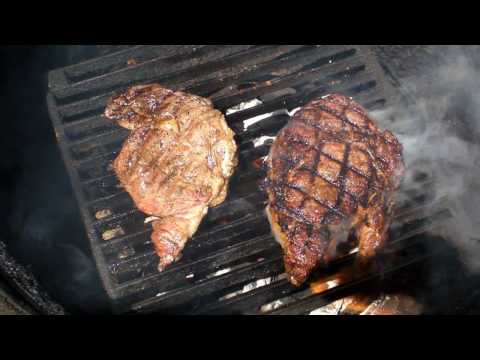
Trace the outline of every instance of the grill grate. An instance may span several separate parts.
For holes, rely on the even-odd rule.
[[[204,45],[184,45],[180,46],[138,46],[50,73],[48,104],[58,141],[77,196],[99,272],[115,311],[167,311],[201,313],[257,313],[264,304],[287,296],[304,292],[309,287],[294,288],[282,277],[283,267],[281,250],[271,235],[268,222],[264,214],[265,198],[256,184],[263,175],[257,164],[259,159],[268,153],[269,142],[262,143],[261,139],[272,137],[288,122],[290,112],[313,98],[335,91],[351,96],[369,110],[383,108],[396,93],[383,78],[383,73],[366,48],[350,46],[310,45],[255,46],[251,45],[220,46]],[[156,271],[158,261],[150,240],[151,225],[145,223],[146,216],[137,210],[127,193],[121,189],[110,165],[129,132],[103,119],[102,114],[108,97],[132,85],[158,82],[173,89],[183,90],[211,98],[216,108],[227,114],[226,120],[235,132],[239,150],[239,165],[230,183],[230,194],[224,203],[210,210],[197,232],[184,249],[182,259],[161,273]],[[396,218],[392,228],[392,248],[414,246],[418,235],[430,227],[445,220],[442,204],[431,204],[428,193],[430,178],[427,174],[415,188],[402,191],[399,195]],[[353,287],[346,284],[325,294],[312,294],[272,313],[304,313],[319,307],[324,302]],[[258,279],[266,279],[261,286],[244,293],[237,292]],[[332,269],[349,264],[354,254],[337,260]],[[256,99],[255,106],[232,112],[233,107]],[[256,117],[261,120],[246,128],[243,121]],[[420,257],[414,254],[413,258],[398,265],[393,265],[393,270]],[[375,275],[365,275],[364,282]]]

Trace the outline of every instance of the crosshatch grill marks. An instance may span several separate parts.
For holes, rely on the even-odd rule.
[[[321,174],[317,171],[308,167],[302,166],[297,169],[299,170],[306,171],[310,173],[313,177],[317,177],[334,187],[339,191],[341,190],[338,183],[334,182],[333,182]],[[344,194],[347,195],[352,198],[355,202],[359,202],[360,200],[357,196],[351,193],[347,190],[345,188]],[[280,156],[279,159],[290,164],[293,164],[291,159],[290,158],[285,156]],[[347,171],[350,168],[346,167],[345,167]],[[341,210],[338,211],[341,212]]]
[[[339,137],[339,134],[333,133],[328,131],[317,125],[306,122],[303,118],[299,117],[294,120],[299,121],[303,124],[312,128],[317,129],[329,136],[332,140],[336,140],[340,142],[344,141]],[[361,140],[368,144],[368,140],[366,137],[366,133],[358,130],[352,129],[353,131],[362,136]],[[393,144],[389,142],[383,137],[377,134],[370,134],[369,136],[373,137],[383,139],[386,144]],[[378,160],[385,164],[387,164],[386,160],[380,157],[375,154],[374,156],[376,160]],[[302,142],[292,138],[289,140],[294,141],[301,143]],[[357,149],[366,153],[370,156],[370,155],[362,149]],[[359,172],[359,176],[360,175],[364,176],[365,175]],[[312,146],[305,143],[303,144],[307,146]],[[355,169],[351,169],[352,171],[356,171]]]
[[[287,137],[288,141],[289,142],[299,144],[314,150],[316,151],[316,156],[318,153],[318,157],[319,157],[323,156],[336,163],[340,165],[344,165],[343,161],[336,159],[329,154],[321,150],[321,147],[317,146],[313,146],[294,138]],[[346,164],[346,170],[351,171],[366,179],[368,181],[370,177],[358,169],[354,167],[351,167]],[[370,157],[370,155],[365,150],[361,149],[355,147],[355,151],[357,151],[361,152]],[[342,140],[338,140],[339,142]]]
[[[364,204],[369,195],[369,188],[376,184],[380,201],[388,201],[388,194],[396,190],[395,179],[391,175],[403,169],[400,147],[395,143],[391,146],[386,145],[377,134],[381,131],[376,125],[362,110],[359,104],[350,101],[342,94],[331,94],[321,99],[312,101],[294,115],[277,137],[269,153],[272,158],[271,167],[267,172],[270,181],[275,184],[275,191],[268,191],[269,206],[277,206],[295,219],[285,233],[279,235],[290,240],[286,242],[285,255],[285,264],[289,281],[295,285],[301,285],[319,262],[328,263],[339,238],[352,231],[355,224],[364,222],[365,214],[372,215],[376,207],[362,209],[358,206]],[[360,248],[369,248],[369,254],[373,254],[383,245],[383,241],[375,242],[369,239],[380,237],[384,233],[383,222],[388,221],[389,213],[374,213],[378,220],[367,230],[357,230],[357,238]],[[312,225],[315,230],[325,227],[331,232],[327,248],[319,248],[311,253],[306,250],[314,238],[305,232],[305,224]],[[389,159],[397,157],[398,161],[387,162],[384,173],[377,177],[372,165],[380,167],[381,163],[372,153],[377,153]],[[363,265],[371,260],[370,255],[365,255],[361,257]],[[279,191],[284,192],[285,198],[280,199],[275,195]],[[288,175],[282,177],[280,170],[289,169]],[[355,112],[358,106],[358,113],[352,114],[352,107]]]
[[[337,199],[335,206],[336,209],[338,209],[344,196],[345,190],[345,177],[348,169],[347,167],[347,163],[350,152],[350,145],[351,144],[347,143],[345,148],[342,166],[339,176],[340,188],[338,192]]]
[[[368,205],[370,194],[376,190],[376,189],[374,185],[374,181],[373,181],[376,177],[376,173],[374,167],[373,162],[369,162],[369,173],[372,175],[368,178],[367,183],[367,188],[366,193],[363,199],[361,199],[360,203],[364,208]]]
[[[288,142],[300,144],[308,149],[313,149],[316,151],[315,162],[315,166],[311,169],[307,167],[302,167],[302,169],[309,171],[315,176],[318,176],[339,189],[336,207],[338,207],[346,194],[365,207],[368,201],[369,195],[372,190],[379,190],[372,179],[375,174],[375,168],[372,162],[377,159],[384,163],[386,162],[383,158],[376,156],[372,157],[372,153],[354,145],[356,144],[348,143],[348,151],[345,151],[342,160],[337,159],[326,152],[322,150],[324,142],[320,141],[320,133],[326,134],[327,138],[340,143],[344,141],[340,138],[340,134],[335,133],[328,131],[314,123],[305,121],[305,119],[297,113],[292,120],[294,119],[305,125],[315,129],[316,137],[316,143],[321,145],[312,145],[291,136],[286,136]],[[368,139],[365,138],[368,133],[372,136],[378,135],[372,132],[369,127],[369,121],[368,117],[355,107],[343,106],[342,112],[338,112],[321,105],[317,104],[321,109],[337,118],[340,118],[344,124],[352,125],[354,131],[362,135],[362,140],[368,144]],[[359,198],[346,190],[345,181],[345,175],[348,170],[364,178],[367,182],[367,186],[366,193]],[[333,182],[319,174],[316,170],[318,168],[319,160],[321,156],[325,157],[341,166],[341,177],[337,176],[337,181]],[[366,157],[372,160],[368,162],[368,175],[353,166],[349,166],[350,156],[352,148],[356,152],[360,152]],[[346,111],[353,111],[362,117],[363,128],[348,119],[346,115]],[[307,105],[303,111],[310,110],[318,110],[311,106]],[[386,143],[393,144],[382,136],[378,136]],[[338,180],[341,180],[340,188],[338,185]]]
[[[284,182],[272,182],[273,186],[278,189],[278,188],[289,189],[294,190],[300,193],[303,197],[298,207],[304,206],[306,201],[312,201],[324,208],[328,211],[331,211],[343,219],[345,216],[341,211],[331,206],[326,203],[316,199],[312,197],[302,189],[300,187]],[[319,225],[307,219],[299,211],[294,211],[285,205],[285,195],[283,190],[282,195],[283,198],[279,199],[281,204],[275,204],[276,207],[281,210],[288,211],[294,214],[298,217],[303,221],[314,226],[318,226]]]
[[[321,104],[317,104],[318,108],[325,112],[338,118],[345,124],[347,124],[351,126],[355,129],[361,134],[371,136],[371,131],[368,125],[368,121],[365,121],[365,127],[361,127],[350,120],[348,118],[345,113],[348,108],[347,105],[341,113],[340,113]],[[393,144],[389,140],[384,137],[381,133],[377,133],[373,135],[375,135],[381,139],[381,140],[387,144]],[[360,113],[355,109],[350,109],[348,110],[353,110],[360,114],[361,116],[365,118],[365,115]]]

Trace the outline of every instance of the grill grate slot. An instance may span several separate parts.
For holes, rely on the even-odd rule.
[[[206,66],[213,66],[217,65],[214,61],[223,62],[227,61],[228,57],[234,54],[239,53],[252,47],[247,45],[237,45],[230,47],[226,47],[219,45],[215,45],[201,48],[186,59],[178,58],[157,58],[143,63],[139,65],[128,67],[121,70],[112,72],[76,83],[64,88],[58,88],[54,90],[56,96],[59,104],[63,104],[80,100],[86,97],[93,97],[114,91],[136,83],[141,83],[146,80],[153,79],[163,80],[173,76],[187,67],[189,71],[201,70]],[[191,62],[200,64],[192,69]],[[256,48],[252,51],[259,51]],[[205,69],[210,72],[209,68]]]
[[[269,149],[269,141],[262,145],[259,140],[266,136],[273,137],[288,121],[290,112],[311,99],[332,92],[343,92],[370,109],[382,108],[388,103],[391,93],[378,66],[365,48],[350,46],[312,45],[232,45],[186,45],[175,47],[137,46],[103,57],[55,71],[50,74],[49,108],[61,148],[80,206],[100,274],[116,311],[172,311],[194,313],[257,313],[264,304],[292,295],[307,296],[272,313],[303,313],[334,297],[327,294],[308,295],[308,284],[296,289],[283,278],[282,252],[270,232],[270,228],[264,213],[265,197],[257,183],[264,175],[259,165]],[[225,112],[241,103],[257,99],[253,107],[226,114],[227,121],[234,130],[239,147],[239,165],[231,180],[229,194],[226,201],[208,213],[194,237],[187,243],[182,259],[161,273],[156,270],[158,262],[150,238],[152,224],[145,224],[146,215],[137,210],[128,194],[121,188],[111,166],[128,132],[107,121],[102,115],[107,98],[128,86],[157,81],[176,89],[182,89],[211,98],[217,108]],[[428,190],[432,187],[431,176],[418,176],[414,187],[402,189],[398,196],[395,220],[391,228],[392,238],[391,251],[399,251],[420,242],[418,235],[439,224],[449,217]],[[334,272],[352,262],[353,254],[339,260],[327,271]],[[260,282],[262,286],[252,289],[252,283],[271,277],[277,280]],[[246,127],[243,123],[256,117],[256,122]],[[341,294],[341,289],[330,289],[332,294]],[[245,286],[250,291],[240,293]]]
[[[403,218],[396,219],[392,227],[391,236],[391,247],[399,246],[395,244],[398,243],[403,246],[407,243],[410,238],[427,231],[433,227],[451,218],[451,214],[443,209],[444,203],[439,201],[436,205],[428,204],[422,207],[412,210],[415,214],[413,222],[408,219],[401,219]],[[426,211],[432,215],[425,216],[421,214]],[[152,274],[153,277],[158,278],[163,275]],[[281,251],[277,248],[277,252],[281,257]],[[267,227],[268,232],[268,225],[266,222],[264,227]],[[272,243],[274,241],[272,237],[271,239]]]
[[[80,162],[90,161],[94,159],[109,155],[113,152],[117,152],[128,134],[128,130],[116,128],[105,133],[97,134],[88,138],[72,143],[71,148],[73,158]],[[322,88],[318,88],[312,93],[303,95],[300,99],[310,99],[315,96],[319,96],[335,91],[342,92],[350,96],[355,96],[366,101],[378,101],[378,89],[375,88],[376,83],[373,81],[365,82],[364,77],[369,76],[365,74],[363,78],[353,79],[352,83],[346,84],[350,87],[338,86],[327,86]],[[294,108],[302,105],[302,100],[296,100],[290,99],[289,104]],[[245,135],[234,124],[233,129],[241,132],[237,134],[240,138]],[[245,99],[251,98],[250,94]],[[236,119],[238,123],[239,116]]]
[[[170,54],[178,57],[185,56],[191,56],[191,52],[202,48],[206,45],[183,45],[179,46],[171,45],[165,45],[161,46],[137,46],[129,48],[115,54],[107,55],[101,58],[93,59],[78,65],[75,65],[64,68],[63,72],[69,84],[85,80],[119,70],[128,66],[128,60],[135,60],[136,65],[157,58],[167,58]]]

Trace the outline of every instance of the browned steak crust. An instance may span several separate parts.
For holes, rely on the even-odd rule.
[[[317,265],[328,262],[337,242],[352,228],[356,230],[360,243],[360,256],[366,258],[372,256],[377,248],[384,243],[390,220],[393,203],[393,194],[402,179],[404,170],[401,145],[390,131],[380,131],[361,106],[343,95],[335,94],[311,102],[295,113],[287,126],[280,131],[270,151],[268,158],[267,189],[269,204],[267,209],[275,234],[284,248],[286,269],[293,284],[300,284]]]
[[[236,165],[236,146],[233,132],[227,125],[223,115],[215,109],[209,100],[190,94],[168,90],[157,84],[133,87],[110,100],[105,112],[106,116],[132,131],[114,162],[114,169],[122,185],[130,195],[141,212],[158,217],[153,223],[152,241],[160,258],[160,270],[179,258],[186,241],[194,234],[209,207],[217,205],[224,201],[227,194],[228,181]]]

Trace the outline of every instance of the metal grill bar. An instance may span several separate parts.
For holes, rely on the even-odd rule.
[[[60,75],[55,81],[50,81],[53,86],[63,87],[70,84],[109,73],[129,66],[128,61],[135,58],[136,65],[152,59],[159,58],[166,58],[174,55],[181,56],[186,53],[189,56],[194,49],[200,49],[206,45],[162,45],[160,46],[133,46],[127,49],[112,54],[106,55],[100,58],[96,58],[82,63],[69,66],[64,68],[62,72],[55,72],[50,75]],[[59,81],[60,78],[65,81]]]
[[[253,225],[245,222],[252,221],[258,227],[257,219],[262,216],[262,212],[265,204],[265,198],[259,189],[253,189],[254,192],[247,195],[243,198],[237,198],[233,200],[228,200],[219,207],[212,210],[207,217],[194,238],[206,235],[212,236],[214,231],[224,231],[228,227],[236,226],[243,227]],[[418,206],[428,201],[428,187],[432,184],[430,180],[423,183],[417,183],[418,189],[406,189],[399,198],[397,202],[397,208],[399,213],[403,216],[407,211],[411,211],[412,203],[414,203]],[[151,229],[145,229],[143,225],[143,217],[136,209],[126,215],[130,216],[135,213],[140,214],[138,218],[138,227],[142,229],[141,234]],[[218,219],[221,223],[223,217],[232,217],[236,219],[225,225],[220,225]],[[106,247],[113,241],[121,241],[122,237],[101,245]],[[247,210],[242,205],[246,200],[250,206]],[[113,226],[107,222],[105,228]],[[115,221],[115,225],[122,225],[122,223]],[[128,235],[123,239],[128,239],[132,236]],[[98,226],[106,222],[98,222]],[[411,193],[407,197],[405,193]],[[123,246],[128,244],[122,242]],[[124,196],[129,199],[128,195]],[[240,210],[234,211],[238,208]]]
[[[104,156],[109,153],[118,149],[128,134],[127,130],[117,127],[113,128],[110,126],[100,125],[109,131],[103,132],[98,132],[96,128],[89,130],[94,132],[95,135],[72,142],[72,150],[74,159],[78,161],[88,161],[96,157]],[[323,93],[334,91],[342,92],[348,95],[354,95],[362,90],[367,90],[358,87],[362,85],[369,86],[368,79],[371,78],[371,74],[351,74],[352,77],[348,83],[338,80],[332,85],[324,85],[323,88],[316,88],[316,94],[321,89]],[[260,90],[252,90],[244,93],[240,102],[251,99],[267,90],[265,89]],[[223,103],[230,104],[235,97],[223,98]],[[226,107],[219,104],[222,100],[214,101],[215,106],[219,108]],[[304,101],[309,98],[308,94],[303,94],[301,98]],[[291,104],[294,105],[300,106],[301,102],[297,99],[297,103]],[[102,117],[97,117],[98,122]],[[92,124],[87,125],[92,127]]]
[[[415,212],[415,221],[410,223],[407,222],[402,224],[396,221],[392,227],[392,237],[390,247],[385,250],[387,251],[391,248],[406,246],[408,246],[408,240],[419,234],[423,233],[435,226],[441,224],[448,219],[451,218],[451,214],[442,210],[444,205],[443,201],[436,204],[436,211],[429,203],[428,212],[432,214],[427,217],[422,217],[421,212],[426,209],[419,208]],[[166,306],[161,297],[147,301],[150,307],[152,307],[154,303],[158,303],[157,308],[168,309],[168,302]],[[257,266],[264,262],[269,262],[271,259],[267,257],[265,259],[256,263],[249,268],[254,273]],[[221,277],[224,279],[233,279],[236,277],[235,272],[231,272]],[[176,305],[189,301],[181,296],[174,301]],[[352,259],[355,255],[350,255],[340,260],[342,264]],[[282,268],[281,255],[277,260],[279,268]],[[269,240],[274,244],[274,239],[270,236]],[[138,305],[138,309],[146,304],[143,303]],[[257,279],[261,279],[260,275],[255,278]],[[215,281],[210,282],[215,286]],[[194,267],[191,271],[196,272]],[[272,275],[270,272],[268,276]]]

